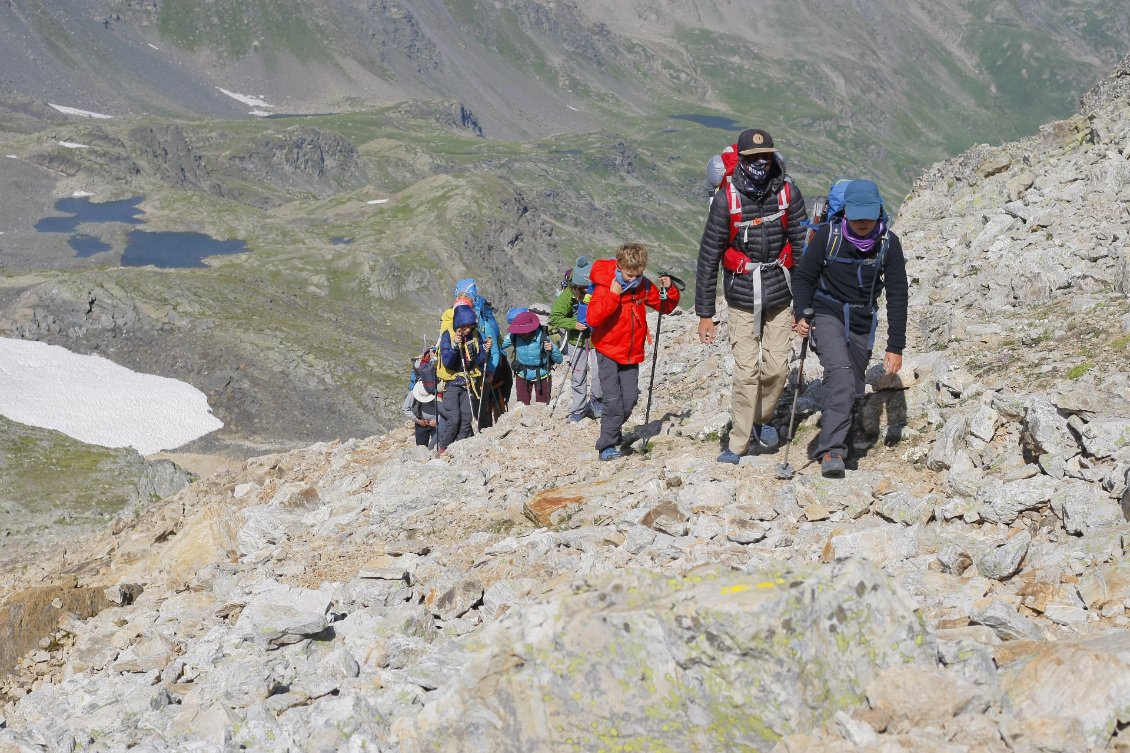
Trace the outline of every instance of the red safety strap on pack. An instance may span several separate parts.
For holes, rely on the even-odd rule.
[[[779,209],[777,213],[743,222],[741,221],[742,209],[740,195],[731,180],[727,179],[726,184],[727,196],[730,215],[730,247],[723,256],[723,267],[739,274],[746,274],[754,265],[745,254],[733,248],[732,244],[739,230],[743,228],[748,236],[748,227],[758,227],[768,222],[780,219],[783,233],[787,234],[788,212],[791,196],[791,181],[785,180],[777,196]],[[787,238],[778,256],[785,269],[791,269],[793,265],[793,256],[791,243]]]

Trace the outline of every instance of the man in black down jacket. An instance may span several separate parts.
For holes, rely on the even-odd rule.
[[[725,180],[713,199],[699,249],[695,302],[701,342],[714,343],[718,266],[722,264],[723,293],[729,308],[729,332],[735,363],[732,381],[732,424],[728,447],[718,458],[719,462],[738,463],[755,434],[762,447],[776,446],[779,437],[771,423],[785,383],[793,319],[788,265],[792,263],[787,244],[799,254],[805,237],[806,208],[800,190],[785,173],[770,135],[761,129],[747,129],[738,138],[739,161],[729,182]],[[737,231],[731,242],[732,222]]]

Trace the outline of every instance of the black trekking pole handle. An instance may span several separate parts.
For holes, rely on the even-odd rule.
[[[686,282],[680,278],[668,272],[664,271],[659,273],[659,277],[669,277],[673,286],[681,292],[686,289]],[[662,299],[666,299],[665,288],[660,288],[660,294]]]

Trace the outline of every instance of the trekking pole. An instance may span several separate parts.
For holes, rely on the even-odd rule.
[[[472,397],[473,389],[474,385],[473,380],[469,374],[467,364],[467,358],[465,357],[466,343],[461,343],[459,351],[461,364],[463,368],[463,372],[466,383],[467,398],[469,411],[472,418],[472,429],[474,433],[478,434],[478,429]]]
[[[476,425],[481,427],[481,413],[487,388],[488,366],[490,359],[488,355],[483,364],[482,377],[479,392],[479,404],[476,419]],[[475,431],[478,432],[477,426]]]
[[[783,480],[792,479],[796,471],[789,465],[788,458],[789,450],[791,446],[795,427],[795,419],[798,400],[801,390],[803,375],[803,368],[809,344],[809,334],[802,339],[797,381],[792,403],[787,441],[783,461],[776,469],[776,478]],[[813,308],[805,308],[802,313],[802,318],[811,326],[815,313]]]
[[[581,346],[581,342],[588,330],[582,330],[577,339],[577,343],[570,345],[568,341],[568,332],[566,329],[564,339],[565,344],[570,347],[569,374],[571,386],[576,366],[577,354],[578,349],[587,353]],[[551,401],[551,410],[549,416],[551,419],[557,405],[566,393],[559,391],[558,398],[556,403]]]
[[[667,299],[667,292],[666,288],[661,287],[659,293],[661,303],[658,312],[657,324],[654,344],[651,370],[648,391],[648,397],[646,405],[644,426],[645,432],[649,422],[650,412],[657,359],[662,317],[663,316],[662,305]],[[646,453],[648,448],[648,441],[649,437],[645,435],[642,451]],[[665,273],[661,273],[660,277],[665,276]]]

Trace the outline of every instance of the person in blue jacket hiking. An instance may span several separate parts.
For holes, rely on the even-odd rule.
[[[502,350],[514,348],[514,357],[512,365],[514,371],[517,400],[529,406],[532,397],[536,402],[549,404],[552,388],[551,366],[562,362],[563,358],[561,351],[547,335],[536,314],[526,311],[517,315],[508,327],[509,335],[503,340]]]

